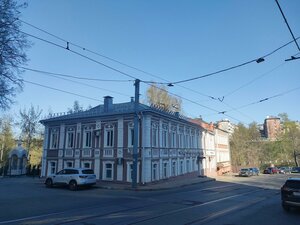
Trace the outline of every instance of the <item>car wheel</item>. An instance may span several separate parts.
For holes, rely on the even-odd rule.
[[[77,182],[73,180],[69,182],[69,189],[73,191],[77,190]]]
[[[45,183],[47,188],[51,188],[53,186],[53,182],[52,179],[48,178]]]

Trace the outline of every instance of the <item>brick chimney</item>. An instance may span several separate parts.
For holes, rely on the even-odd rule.
[[[104,112],[111,112],[113,107],[113,97],[109,96],[104,96]]]

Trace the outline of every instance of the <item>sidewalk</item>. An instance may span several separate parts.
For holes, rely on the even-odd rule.
[[[196,174],[187,174],[162,180],[155,182],[144,184],[139,184],[136,188],[132,188],[132,184],[127,182],[97,181],[97,183],[94,187],[98,188],[116,190],[121,190],[144,191],[155,191],[171,189],[192,185],[202,183],[215,181],[216,179],[211,177],[199,176]],[[13,177],[0,177],[0,182],[19,183],[33,183],[44,184],[45,178],[20,176]]]
[[[164,190],[182,187],[196,184],[215,181],[217,179],[209,177],[199,176],[195,174],[189,174],[187,175],[183,175],[155,182],[149,183],[143,185],[143,184],[138,185],[135,189],[132,188],[132,184],[130,183],[120,182],[98,181],[96,185],[96,187],[106,189],[125,190],[146,191],[153,191]]]

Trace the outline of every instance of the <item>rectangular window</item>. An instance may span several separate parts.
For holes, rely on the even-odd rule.
[[[195,143],[194,140],[195,142],[195,137],[193,136],[191,136],[191,148],[195,148]]]
[[[67,143],[66,141],[67,145],[66,147],[69,148],[73,148],[74,146],[74,138],[75,134],[74,131],[68,131],[67,134]]]
[[[73,162],[71,161],[67,161],[65,165],[65,168],[73,168]]]
[[[167,146],[167,130],[163,130],[162,133],[162,147],[166,148]]]
[[[180,174],[183,174],[183,161],[180,161]]]
[[[91,147],[92,133],[91,131],[85,131],[84,134],[84,146],[82,147],[90,148]]]
[[[183,148],[183,135],[181,132],[179,135],[179,148]]]
[[[156,163],[152,165],[152,176],[153,180],[157,180],[158,178],[157,173],[158,171],[157,166],[158,168],[158,163],[157,165]]]
[[[187,135],[185,135],[185,146],[183,147],[188,148],[189,148],[189,136]]]
[[[56,172],[56,162],[51,162],[50,165],[50,174],[55,174]]]
[[[134,144],[134,128],[131,128],[130,126],[128,133],[128,147],[132,147]]]
[[[186,171],[187,173],[190,172],[190,161],[188,159],[186,162]]]
[[[112,175],[112,164],[110,163],[106,163],[105,166],[105,175],[106,179],[112,179],[113,178]]]
[[[172,162],[172,176],[176,176],[176,162]]]
[[[50,142],[50,148],[53,149],[57,149],[58,147],[58,141],[59,135],[58,137],[58,132],[57,130],[53,130],[51,131]]]
[[[170,147],[175,148],[176,146],[176,133],[174,132],[172,132],[171,140],[172,146]]]
[[[89,162],[82,162],[83,167],[82,165],[83,168],[91,169],[91,163]]]
[[[167,170],[168,166],[168,163],[163,163],[163,177],[166,178],[168,177],[168,168]]]
[[[158,129],[153,127],[152,130],[152,145],[153,147],[157,147],[158,145]]]
[[[113,129],[109,129],[108,131],[107,129],[105,135],[106,133],[105,146],[106,147],[113,147],[113,143],[114,139],[113,134],[114,134]]]

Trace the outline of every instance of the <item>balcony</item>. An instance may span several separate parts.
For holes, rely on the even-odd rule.
[[[104,149],[103,152],[103,157],[113,157],[114,156],[113,153],[114,153],[113,149]]]

